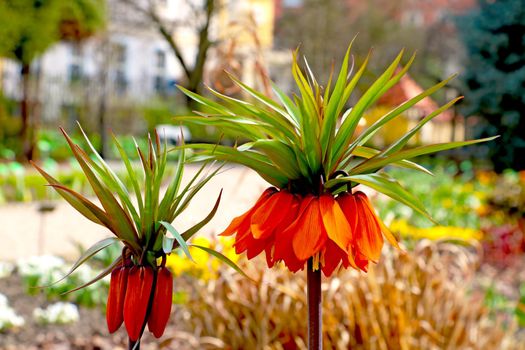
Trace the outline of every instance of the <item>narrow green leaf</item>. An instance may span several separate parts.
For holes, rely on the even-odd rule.
[[[90,215],[94,215],[97,219],[99,224],[107,228],[114,233],[118,234],[115,229],[112,222],[106,213],[100,208],[92,202],[85,197],[74,191],[64,186],[56,184],[50,184],[49,186],[53,187],[57,192],[67,193],[69,195],[73,197],[78,201],[80,209],[75,207],[83,216],[87,217],[86,214],[87,211]]]
[[[218,209],[222,194],[222,188],[213,208],[212,209],[205,218],[198,223],[187,230],[183,233],[181,235],[184,240],[187,241],[203,227],[214,217]]]
[[[422,203],[413,195],[401,186],[397,181],[385,174],[381,174],[373,173],[375,174],[355,175],[338,178],[326,183],[326,186],[331,187],[338,183],[341,183],[351,181],[356,182],[371,188],[386,195],[399,202],[406,205],[435,223],[435,222],[425,209]]]
[[[113,263],[98,274],[95,278],[84,284],[71,290],[65,292],[60,295],[66,295],[73,292],[77,291],[90,285],[102,279],[111,273],[115,267],[122,263],[122,256],[118,257]]]
[[[113,227],[118,231],[118,236],[127,242],[135,248],[138,248],[138,237],[135,226],[133,224],[131,219],[113,195],[105,185],[100,182],[87,163],[84,157],[87,157],[78,146],[74,144],[65,131],[61,129],[74,155],[82,169],[94,191],[112,222],[114,223]]]
[[[169,184],[164,196],[160,204],[159,211],[159,217],[165,218],[169,221],[173,221],[175,217],[171,217],[169,210],[174,202],[176,197],[179,190],[182,179],[184,162],[185,162],[185,148],[180,148],[178,160],[174,176],[172,182]]]
[[[238,151],[244,151],[250,149],[258,150],[267,156],[271,161],[274,164],[290,179],[296,179],[300,177],[300,170],[297,165],[291,160],[295,159],[295,154],[289,145],[279,140],[269,140],[261,139],[238,147]]]
[[[188,192],[185,191],[181,194],[185,197],[177,204],[176,210],[174,216],[180,215],[187,207],[195,195],[222,169],[222,165],[210,173],[203,176],[203,178],[198,181],[196,185],[188,189]]]
[[[343,122],[337,133],[334,143],[334,147],[332,151],[332,156],[331,167],[335,166],[337,161],[341,159],[345,151],[346,147],[350,144],[351,138],[362,116],[364,111],[380,97],[380,95],[387,91],[386,87],[397,81],[407,70],[414,58],[414,55],[409,62],[395,78],[393,78],[389,85],[389,81],[399,64],[403,55],[404,51],[402,50],[383,74],[382,73],[359,100],[352,109],[352,111],[347,118]]]
[[[46,172],[35,163],[33,161],[29,161],[33,166],[47,181],[51,185],[53,185],[54,189],[76,210],[89,220],[97,224],[105,226],[105,225],[99,218],[99,217],[86,207],[86,205],[74,195],[68,191],[64,190],[65,186]]]
[[[451,80],[456,77],[454,75],[437,84],[398,106],[375,122],[362,133],[353,143],[350,148],[352,148],[358,145],[362,145],[366,143],[380,128],[390,121],[399,116],[406,111],[425,98],[433,94],[447,84]]]
[[[132,184],[134,190],[138,205],[139,211],[141,211],[143,207],[143,202],[142,195],[139,182],[136,174],[130,161],[128,156],[121,145],[118,141],[116,135],[112,134],[113,141],[116,146],[123,161],[129,178]]]
[[[60,279],[45,287],[48,287],[56,284],[62,281],[68,277],[80,266],[95,255],[102,250],[115,243],[120,240],[114,237],[108,237],[97,242],[87,249],[76,261],[64,276],[63,275]]]
[[[185,254],[193,263],[194,261],[189,251],[188,246],[185,240],[177,230],[169,223],[164,221],[160,221],[159,223],[165,227],[174,237],[174,238]],[[170,250],[168,251],[170,252],[174,249],[172,241],[172,246]],[[164,247],[164,243],[163,241],[163,245]],[[168,248],[170,247],[165,247]]]
[[[224,114],[229,114],[233,115],[235,114],[229,111],[229,110],[220,104],[207,98],[194,93],[179,85],[176,86],[183,92],[183,93],[197,102],[198,102],[207,107],[219,113]]]
[[[214,250],[210,248],[198,245],[192,244],[189,245],[193,247],[200,249],[217,258],[223,262],[225,263],[243,276],[254,282],[256,282],[250,277],[239,267],[231,260],[227,257],[221,253]]]
[[[403,160],[407,160],[419,156],[434,153],[441,151],[457,148],[493,140],[500,136],[495,136],[487,138],[467,141],[463,141],[444,143],[435,144],[423,146],[397,152],[385,157],[377,157],[365,161],[350,171],[351,176],[375,171],[389,164]]]
[[[352,155],[359,157],[368,159],[372,158],[380,153],[380,151],[376,149],[362,146],[357,146],[352,153]],[[392,165],[405,168],[419,171],[432,176],[434,174],[424,167],[416,163],[406,160],[402,160],[397,162],[392,163]]]
[[[288,113],[289,116],[293,119],[293,123],[296,128],[299,128],[302,120],[302,116],[299,109],[287,95],[281,90],[280,90],[276,84],[272,83],[272,88],[277,97],[283,105]]]
[[[382,155],[387,155],[395,152],[401,150],[418,131],[427,123],[436,117],[456,103],[458,101],[462,99],[462,97],[458,97],[450,101],[446,104],[434,111],[424,118],[414,127],[408,132],[391,145],[381,152]]]
[[[325,110],[321,128],[320,141],[322,145],[328,144],[329,138],[333,138],[336,124],[340,111],[336,110],[342,99],[342,95],[346,85],[348,68],[348,63],[352,44],[350,44],[344,57],[342,65],[331,96],[328,102],[326,110]],[[347,101],[341,101],[344,103]]]
[[[202,151],[204,154],[213,156],[213,159],[221,161],[227,161],[244,165],[258,172],[265,180],[274,185],[280,187],[288,182],[287,177],[283,174],[270,163],[266,156],[256,152],[252,152],[248,151],[242,152],[234,148],[219,145],[201,144],[190,144],[183,146],[186,148],[198,150]]]

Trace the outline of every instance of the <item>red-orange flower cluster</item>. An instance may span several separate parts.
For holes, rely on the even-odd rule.
[[[335,197],[331,194],[323,194],[319,196],[293,194],[286,190],[278,190],[272,187],[265,190],[252,208],[242,215],[234,219],[222,234],[226,236],[236,234],[234,247],[238,255],[246,251],[249,260],[265,250],[268,266],[273,267],[275,263],[282,261],[293,272],[302,269],[309,258],[314,257],[325,275],[329,276],[340,266],[346,268],[350,267],[366,271],[370,261],[378,262],[383,244],[383,235],[393,245],[398,247],[397,241],[377,216],[366,195],[362,192],[340,194]]]
[[[106,318],[109,332],[114,333],[124,322],[129,338],[133,341],[137,341],[141,336],[147,320],[148,329],[155,337],[160,338],[164,332],[171,313],[173,280],[172,273],[165,267],[159,267],[156,272],[149,266],[119,266],[112,271],[107,305]]]

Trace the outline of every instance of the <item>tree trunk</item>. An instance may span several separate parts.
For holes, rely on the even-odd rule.
[[[32,160],[34,149],[34,140],[33,133],[31,129],[30,95],[30,73],[31,67],[30,63],[22,63],[21,71],[22,93],[20,104],[20,111],[22,122],[21,132],[20,130],[22,152],[21,156],[25,157],[25,160]]]
[[[106,158],[108,156],[107,151],[107,141],[106,120],[107,98],[107,73],[105,70],[102,75],[101,88],[101,93],[99,105],[98,116],[98,123],[100,139],[100,144],[98,152],[102,158]]]

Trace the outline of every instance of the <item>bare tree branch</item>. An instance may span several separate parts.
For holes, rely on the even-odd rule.
[[[204,0],[201,6],[189,1],[185,2],[194,18],[190,21],[181,21],[181,23],[176,23],[176,21],[166,21],[158,12],[158,3],[154,0],[147,0],[146,4],[138,0],[119,0],[145,17],[155,28],[171,49],[180,65],[187,81],[187,87],[190,91],[199,92],[201,88],[201,83],[203,79],[204,67],[210,47],[216,43],[210,40],[209,33],[211,22],[213,17],[217,11],[216,0]],[[190,66],[187,60],[184,56],[180,44],[173,35],[176,26],[184,23],[188,26],[195,28],[198,39],[198,46],[196,55],[194,65]]]

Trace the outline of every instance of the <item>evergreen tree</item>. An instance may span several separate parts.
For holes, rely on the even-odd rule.
[[[477,116],[477,122],[474,127],[475,136],[480,137],[484,135],[502,135],[490,144],[488,149],[496,171],[500,171],[506,168],[525,169],[525,2],[521,0],[500,0],[496,1],[478,0],[478,7],[465,15],[457,18],[457,23],[467,54],[462,82],[465,98],[462,111],[467,117]]]

